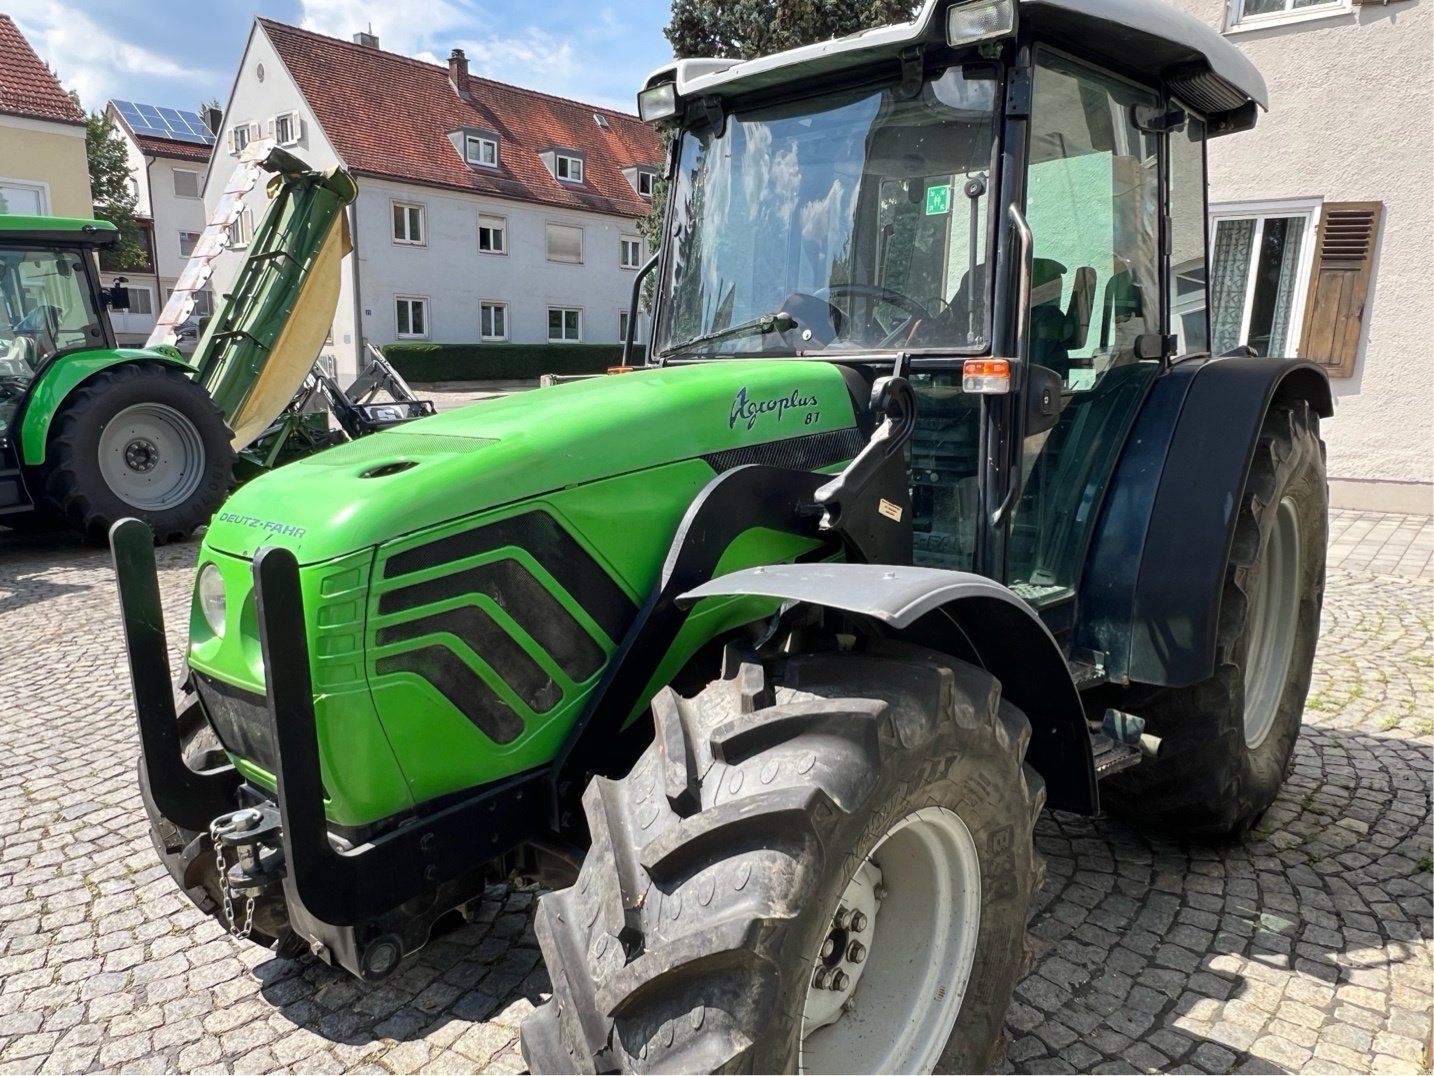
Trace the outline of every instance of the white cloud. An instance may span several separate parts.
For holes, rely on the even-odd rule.
[[[151,78],[193,82],[210,78],[210,72],[188,67],[142,46],[118,39],[112,29],[103,29],[79,10],[53,0],[9,0],[5,8],[42,59],[49,63],[67,90],[77,91],[85,108],[96,112],[112,97],[126,98],[137,72]],[[194,107],[197,101],[183,106]]]
[[[442,43],[461,30],[470,27],[479,15],[477,9],[463,0],[405,0],[401,3],[377,3],[370,0],[301,0],[302,16],[300,22],[302,28],[347,40],[360,30],[378,35],[382,49],[432,60],[439,49],[445,58],[449,49],[442,49]]]

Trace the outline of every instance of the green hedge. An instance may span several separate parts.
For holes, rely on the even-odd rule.
[[[416,382],[534,380],[544,374],[582,374],[601,373],[620,362],[622,348],[617,344],[483,344],[395,343],[382,346],[383,353],[405,379]],[[643,348],[635,347],[632,361],[635,365],[643,362]]]

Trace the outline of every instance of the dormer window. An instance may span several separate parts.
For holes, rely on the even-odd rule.
[[[498,144],[496,140],[478,135],[465,135],[465,159],[470,164],[486,167],[498,167]]]
[[[582,183],[584,179],[584,163],[583,158],[565,155],[560,153],[555,156],[555,174],[557,179],[573,183]]]
[[[647,199],[652,199],[654,192],[655,178],[655,173],[647,171],[639,171],[637,174],[637,190],[640,196]]]

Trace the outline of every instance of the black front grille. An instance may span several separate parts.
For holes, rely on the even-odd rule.
[[[267,701],[264,695],[245,690],[196,672],[193,677],[200,702],[216,734],[227,751],[272,773],[276,772],[277,762],[269,725]]]

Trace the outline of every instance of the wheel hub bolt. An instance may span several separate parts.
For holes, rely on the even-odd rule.
[[[831,980],[831,989],[838,991],[842,991],[846,990],[850,983],[850,978],[844,971],[838,970],[833,973]]]
[[[843,930],[847,928],[850,921],[850,914],[848,910],[844,908],[840,908],[834,916],[833,923],[836,929]]]
[[[850,920],[850,928],[853,932],[860,933],[864,932],[868,924],[868,919],[864,912],[858,911],[852,912]]]
[[[864,960],[867,954],[866,947],[861,943],[857,941],[852,941],[847,952],[847,960],[853,964],[861,964]]]
[[[836,950],[836,940],[829,936],[823,943],[820,953],[821,958],[825,960],[831,958],[834,954]]]
[[[817,989],[829,989],[832,976],[831,968],[818,968],[814,974],[813,979],[813,986]]]

